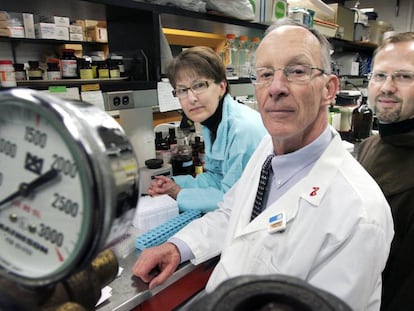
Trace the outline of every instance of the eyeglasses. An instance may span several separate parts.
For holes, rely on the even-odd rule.
[[[387,80],[388,76],[390,76],[393,82],[400,85],[410,85],[414,80],[414,72],[397,71],[397,72],[390,73],[380,72],[373,72],[368,75],[368,79],[371,81],[378,83],[383,83]]]
[[[285,76],[288,81],[294,83],[303,84],[310,81],[312,77],[313,70],[318,70],[321,74],[325,74],[325,71],[323,69],[309,65],[289,65],[284,68],[280,68],[276,69],[266,67],[262,67],[254,69],[250,72],[250,78],[253,84],[257,86],[267,86],[273,82],[275,71],[282,70]]]
[[[193,94],[197,95],[207,90],[209,86],[209,82],[207,81],[198,81],[194,83],[189,87],[178,87],[172,91],[173,96],[182,99],[186,98],[188,96],[188,92],[190,89],[193,93]]]

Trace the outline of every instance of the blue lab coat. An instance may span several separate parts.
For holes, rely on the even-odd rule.
[[[217,135],[213,144],[210,131],[206,126],[202,126],[202,133],[205,145],[205,166],[206,172],[197,175],[195,178],[190,175],[186,175],[174,176],[175,182],[182,188],[177,197],[177,201],[179,206],[180,211],[191,209],[195,209],[207,212],[217,208],[217,203],[222,201],[223,196],[233,185],[239,178],[251,155],[267,132],[264,126],[259,113],[248,106],[238,103],[228,94],[224,99],[222,118],[217,130]]]

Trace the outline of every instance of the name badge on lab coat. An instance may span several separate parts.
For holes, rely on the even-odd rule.
[[[268,232],[270,233],[274,233],[284,231],[286,227],[286,217],[284,212],[282,212],[278,214],[270,217],[269,220]]]

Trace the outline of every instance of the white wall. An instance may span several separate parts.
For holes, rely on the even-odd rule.
[[[413,21],[414,15],[414,1],[410,0],[400,0],[400,6],[398,15],[397,17],[395,8],[397,0],[360,0],[360,8],[374,8],[378,15],[377,21],[378,20],[384,21],[392,24],[395,31],[400,32],[410,31],[414,31],[414,25]],[[349,8],[353,7],[357,1],[345,1],[345,6]]]

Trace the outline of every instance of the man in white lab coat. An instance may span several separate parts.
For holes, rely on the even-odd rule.
[[[207,284],[206,291],[211,292],[221,283],[230,278],[242,275],[284,274],[300,278],[317,287],[332,293],[350,305],[353,310],[379,310],[381,295],[381,273],[386,263],[393,234],[393,225],[389,207],[380,189],[371,177],[344,148],[339,135],[328,124],[328,106],[333,101],[338,89],[338,78],[330,72],[329,42],[315,31],[286,20],[269,28],[257,50],[255,66],[252,72],[252,79],[262,119],[269,133],[262,141],[253,155],[239,180],[225,196],[220,208],[189,224],[165,244],[143,251],[133,268],[133,273],[149,284],[151,288],[164,282],[174,271],[179,263],[188,260],[198,264],[221,253],[221,258]],[[251,217],[260,177],[261,167],[268,155],[275,155],[271,161],[272,171],[263,204],[265,208],[255,219]],[[156,266],[160,272],[156,276],[149,272]]]

